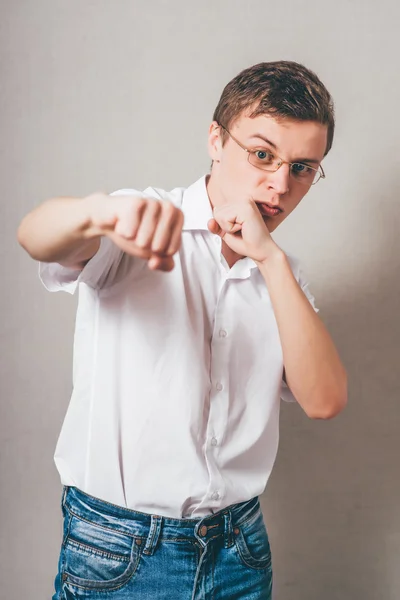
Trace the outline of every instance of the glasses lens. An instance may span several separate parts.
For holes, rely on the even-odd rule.
[[[280,168],[282,161],[264,149],[259,149],[248,153],[248,159],[251,165],[263,170],[273,172],[277,171]],[[317,183],[322,176],[321,169],[317,170],[303,163],[291,163],[291,174],[294,179],[305,185],[313,185]]]
[[[321,172],[312,168],[305,164],[299,163],[293,163],[291,166],[291,173],[294,178],[298,181],[307,185],[313,185],[318,182],[321,176]]]
[[[271,153],[264,149],[259,149],[248,153],[248,158],[250,163],[257,168],[269,171],[273,171],[277,170],[279,162]]]
[[[320,180],[321,176],[321,172],[319,171],[317,171],[314,176],[314,181],[313,179],[312,185],[314,185]]]

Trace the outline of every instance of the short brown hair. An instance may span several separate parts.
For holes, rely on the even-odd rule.
[[[226,85],[214,113],[213,119],[228,129],[232,126],[242,113],[246,113],[250,117],[266,114],[280,118],[287,118],[304,121],[315,121],[328,126],[326,156],[332,145],[335,125],[333,101],[328,91],[317,75],[299,63],[288,61],[259,63],[242,71]],[[222,130],[223,142],[225,132]]]

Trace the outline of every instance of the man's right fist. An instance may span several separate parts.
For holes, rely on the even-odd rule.
[[[126,253],[148,260],[149,268],[155,270],[171,271],[174,266],[173,255],[179,250],[181,242],[181,235],[184,219],[182,211],[171,203],[150,198],[134,196],[110,196],[98,193],[86,198],[89,214],[88,236],[105,235]]]

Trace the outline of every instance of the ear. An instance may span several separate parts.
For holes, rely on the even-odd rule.
[[[209,130],[208,141],[208,149],[210,157],[214,162],[219,162],[222,148],[221,129],[217,122],[213,121],[210,126]]]

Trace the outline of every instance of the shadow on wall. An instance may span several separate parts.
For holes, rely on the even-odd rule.
[[[400,382],[400,320],[398,311],[400,292],[400,208],[397,204],[400,191],[397,183],[386,199],[380,190],[376,197],[367,199],[368,218],[360,222],[360,238],[365,234],[364,256],[349,257],[346,289],[336,293],[333,282],[325,297],[318,299],[322,317],[335,339],[349,375],[349,405],[343,413],[331,421],[310,421],[297,406],[283,404],[281,418],[281,442],[276,466],[262,501],[267,527],[270,533],[275,573],[275,597],[281,600],[398,600],[400,596],[400,507]],[[364,264],[361,269],[354,269],[356,262]],[[397,197],[392,192],[397,188]]]

